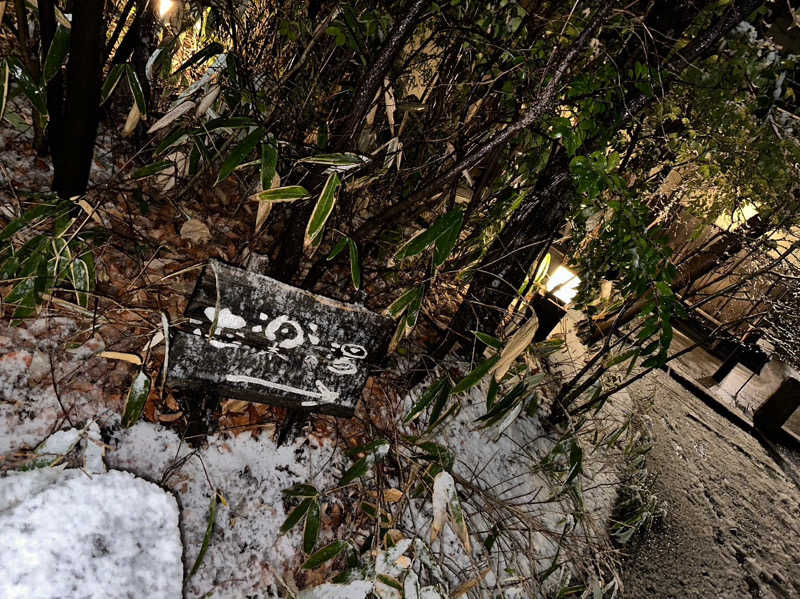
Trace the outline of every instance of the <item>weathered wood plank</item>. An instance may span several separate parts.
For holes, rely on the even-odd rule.
[[[211,385],[225,396],[293,408],[298,408],[345,416],[352,415],[372,366],[384,360],[393,322],[362,307],[339,302],[286,285],[268,277],[233,267],[217,261],[211,261],[199,279],[186,311],[189,321],[189,332],[176,332],[171,343],[169,381],[172,387],[187,388]],[[216,319],[213,337],[208,336]]]

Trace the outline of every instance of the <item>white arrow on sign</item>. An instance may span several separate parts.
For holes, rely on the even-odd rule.
[[[320,380],[316,380],[315,384],[318,390],[317,392],[293,387],[279,383],[245,375],[229,374],[225,376],[227,381],[237,383],[248,383],[268,387],[279,390],[321,400],[321,403],[334,403],[339,397],[339,392],[328,389]],[[317,402],[303,402],[303,405],[313,405]]]

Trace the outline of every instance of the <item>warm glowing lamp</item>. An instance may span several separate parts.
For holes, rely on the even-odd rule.
[[[174,5],[174,0],[159,0],[159,17],[163,18],[171,11]]]
[[[577,293],[580,280],[575,274],[563,266],[559,266],[549,276],[547,284],[547,291],[550,292],[557,298],[566,304],[570,303]]]

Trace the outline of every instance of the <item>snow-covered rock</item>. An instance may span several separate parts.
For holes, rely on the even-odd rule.
[[[179,511],[174,497],[157,486],[126,472],[114,471],[90,476],[78,469],[45,468],[26,472],[12,472],[0,480],[0,579],[0,597],[7,599],[73,597],[106,599],[112,597],[180,598],[183,573],[181,558],[182,548],[178,525]]]

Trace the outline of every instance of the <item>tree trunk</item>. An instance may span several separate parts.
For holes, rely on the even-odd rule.
[[[53,150],[54,174],[53,188],[63,199],[83,194],[87,188],[98,123],[101,74],[104,52],[104,2],[100,0],[82,0],[74,3],[70,49],[66,78],[66,99],[62,125],[55,130],[57,134]]]

